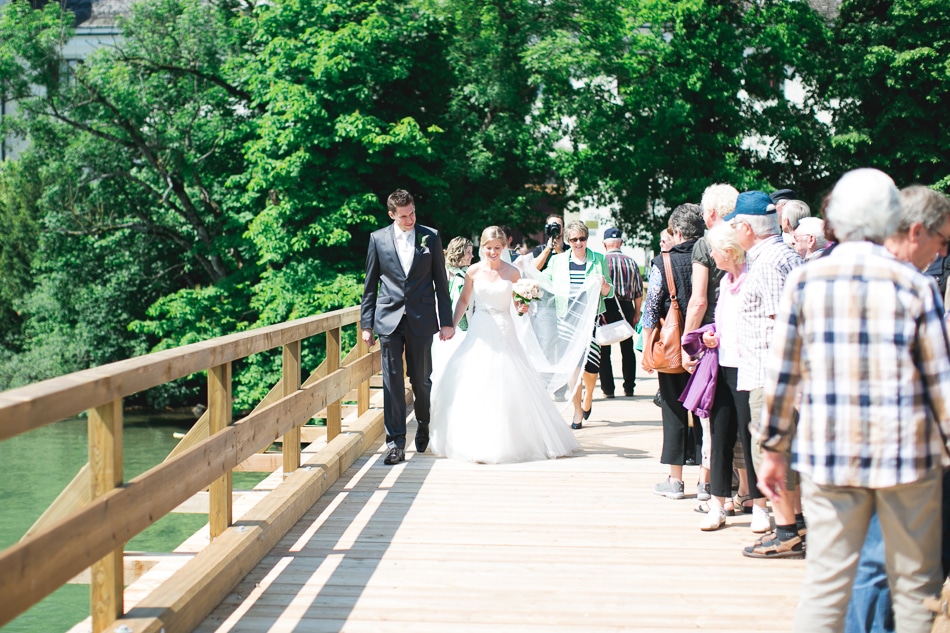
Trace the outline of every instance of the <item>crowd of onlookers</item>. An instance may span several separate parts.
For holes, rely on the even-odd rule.
[[[682,371],[657,372],[664,435],[660,460],[670,471],[652,492],[671,499],[687,499],[683,468],[691,455],[702,456],[697,492],[700,531],[718,530],[735,514],[751,513],[752,540],[742,554],[756,559],[807,558],[805,581],[795,618],[795,631],[889,631],[929,631],[933,615],[921,604],[924,597],[936,594],[947,573],[946,489],[942,489],[950,434],[950,363],[943,295],[932,275],[941,277],[950,239],[950,201],[942,194],[917,184],[899,191],[888,176],[870,168],[846,173],[823,202],[819,217],[790,190],[740,192],[725,183],[707,187],[699,204],[684,204],[672,210],[659,255],[650,262],[640,324],[646,342],[668,316],[673,297],[684,307]]]
[[[950,487],[946,468],[950,463],[950,346],[947,339],[950,199],[932,189],[916,184],[899,190],[886,173],[862,168],[843,175],[815,214],[792,190],[740,192],[729,184],[710,184],[699,203],[675,207],[659,240],[661,253],[646,265],[646,286],[633,259],[621,253],[622,234],[614,227],[603,232],[606,257],[596,253],[594,270],[610,274],[599,300],[598,323],[624,320],[641,328],[641,341],[648,346],[681,308],[681,365],[657,370],[663,434],[660,461],[669,471],[652,492],[670,499],[697,499],[700,531],[716,531],[737,515],[751,515],[749,543],[742,554],[755,559],[806,558],[806,577],[795,618],[796,632],[929,632],[934,617],[922,602],[938,592],[950,569]],[[565,224],[554,214],[545,221],[546,242],[530,253],[512,250],[510,256],[542,272],[556,260],[579,287],[592,268],[584,223]],[[590,415],[592,383],[598,371],[604,398],[616,397],[609,348],[592,343],[582,389],[577,389],[572,427],[579,430]],[[471,241],[459,239],[450,243],[447,259],[452,287],[471,258]],[[624,396],[633,395],[637,370],[632,338],[620,344]],[[684,465],[699,464],[695,497],[687,492]],[[652,354],[643,353],[642,368],[653,374]]]

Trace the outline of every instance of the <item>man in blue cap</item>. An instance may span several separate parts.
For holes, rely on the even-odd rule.
[[[774,203],[767,193],[759,191],[750,191],[739,194],[734,211],[723,218],[735,227],[737,240],[745,251],[748,270],[739,298],[739,350],[742,361],[738,370],[738,390],[748,391],[751,419],[750,428],[757,428],[762,416],[764,401],[765,367],[773,335],[775,319],[786,278],[791,271],[804,263],[800,255],[786,245],[783,241]],[[794,471],[790,471],[784,494],[772,502],[776,529],[743,550],[744,555],[755,558],[803,558],[805,527]],[[767,526],[767,522],[757,521],[765,511],[765,500],[750,480],[750,491],[754,499],[753,524]],[[752,455],[756,473],[760,472],[763,449],[754,441]]]
[[[639,321],[643,289],[643,284],[638,265],[633,259],[621,252],[622,234],[618,228],[608,228],[604,231],[602,240],[606,253],[606,259],[615,292],[614,300],[605,300],[605,323],[613,323],[625,318],[633,326]],[[622,358],[623,388],[625,397],[633,397],[636,379],[636,362],[633,337],[619,342]],[[601,389],[605,398],[613,398],[615,394],[615,385],[611,359],[611,346],[605,344],[601,349],[600,377]]]

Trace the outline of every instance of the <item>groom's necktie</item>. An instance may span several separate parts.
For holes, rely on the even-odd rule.
[[[414,245],[413,243],[414,231],[409,231],[403,232],[399,231],[397,234],[396,243],[398,255],[404,271],[407,277],[412,264],[414,256]]]

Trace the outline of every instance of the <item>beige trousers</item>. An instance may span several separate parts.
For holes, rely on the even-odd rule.
[[[750,419],[749,427],[752,434],[752,443],[751,452],[756,473],[761,472],[763,456],[763,450],[760,444],[756,439],[760,423],[764,415],[765,400],[764,399],[764,388],[758,388],[749,392]],[[799,484],[799,476],[797,472],[788,467],[786,473],[785,490],[791,492],[795,491]],[[789,449],[784,453],[787,464],[791,465],[791,453]],[[797,425],[797,413],[795,413],[792,430],[793,438]]]
[[[937,594],[942,583],[941,552],[941,505],[942,471],[937,467],[917,482],[883,489],[872,489],[815,485],[809,476],[801,476],[804,509],[808,522],[806,572],[793,629],[799,633],[837,633],[843,630],[852,585],[871,515],[877,509],[885,543],[885,555],[889,584],[892,591],[897,633],[929,633],[933,616],[922,604],[922,599]]]

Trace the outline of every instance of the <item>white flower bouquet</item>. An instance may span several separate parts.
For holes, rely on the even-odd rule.
[[[537,281],[530,279],[522,278],[513,284],[513,297],[515,302],[527,305],[532,301],[541,297],[542,291]],[[519,311],[519,316],[523,316],[524,313]]]

